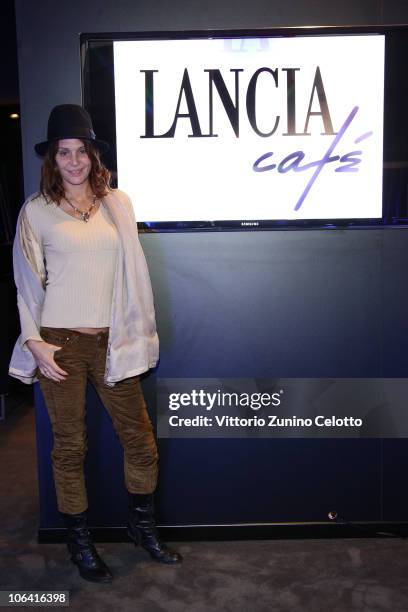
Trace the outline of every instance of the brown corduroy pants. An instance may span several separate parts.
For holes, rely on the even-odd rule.
[[[37,374],[52,426],[54,437],[54,444],[51,456],[59,511],[69,514],[76,514],[85,511],[88,505],[83,466],[87,448],[87,438],[85,420],[85,404],[87,379],[92,383],[109,414],[124,450],[124,471],[126,488],[131,493],[152,493],[156,487],[158,470],[158,454],[152,426],[147,411],[138,376],[131,377],[117,383],[112,387],[105,386],[103,378],[104,374],[108,339],[108,332],[88,334],[64,328],[41,327],[40,334],[45,341],[63,347],[54,353],[54,358],[57,364],[69,374],[62,382],[56,382],[47,378],[37,368]]]

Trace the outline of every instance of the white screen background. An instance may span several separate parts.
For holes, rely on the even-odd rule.
[[[138,222],[176,221],[269,220],[368,218],[382,218],[382,159],[384,76],[384,35],[350,35],[252,39],[148,40],[114,42],[114,55],[118,186],[130,195]],[[300,68],[296,73],[296,120],[298,132],[303,132],[316,69],[320,69],[334,131],[338,132],[353,108],[358,106],[358,111],[332,154],[341,156],[356,150],[362,151],[358,172],[334,172],[341,164],[338,160],[323,167],[300,208],[295,211],[295,206],[316,169],[280,174],[276,169],[258,174],[252,170],[253,163],[263,154],[271,151],[274,155],[262,164],[278,163],[294,151],[303,151],[306,155],[300,166],[323,158],[335,136],[325,134],[321,115],[310,117],[308,131],[312,135],[283,135],[287,130],[287,97],[286,74],[281,68]],[[205,69],[220,69],[231,97],[235,99],[235,78],[230,69],[243,69],[239,76],[239,115],[240,135],[236,137],[215,87],[213,91],[214,111],[214,131],[219,137],[193,138],[190,119],[179,118],[174,138],[140,138],[145,132],[145,75],[141,70],[159,70],[154,75],[155,135],[167,132],[173,123],[185,67],[188,71],[202,132],[209,133],[209,76]],[[278,70],[278,88],[270,75],[262,74],[258,80],[256,106],[258,127],[266,132],[272,129],[276,116],[280,116],[278,130],[268,138],[261,137],[254,132],[247,118],[246,99],[248,84],[254,72],[262,67]],[[315,92],[311,111],[319,111],[318,97]],[[187,113],[186,101],[183,97],[179,112]],[[357,137],[370,132],[370,136],[356,144]]]

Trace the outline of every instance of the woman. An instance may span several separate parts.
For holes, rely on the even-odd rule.
[[[131,202],[125,193],[109,188],[110,175],[99,156],[109,146],[95,137],[90,116],[82,107],[75,105],[58,105],[49,116],[47,140],[36,145],[35,152],[44,157],[40,191],[25,202],[19,215],[13,251],[14,270],[21,326],[21,334],[14,349],[8,373],[27,383],[39,381],[51,422],[54,436],[52,460],[58,507],[66,522],[68,550],[83,579],[99,582],[111,582],[112,574],[95,549],[87,527],[87,498],[83,470],[83,464],[86,451],[85,398],[87,379],[93,384],[110,415],[124,450],[125,482],[129,498],[128,534],[135,544],[141,544],[156,561],[167,563],[180,563],[183,558],[160,541],[153,517],[153,494],[157,481],[157,447],[137,376],[157,364],[158,344],[151,287],[146,262],[137,235],[137,227]]]

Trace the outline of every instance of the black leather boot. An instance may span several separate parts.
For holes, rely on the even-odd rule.
[[[74,515],[68,514],[63,515],[68,529],[67,536],[67,544],[71,557],[72,562],[78,566],[79,572],[82,578],[94,582],[100,582],[107,583],[112,581],[113,577],[109,569],[98,554],[91,540],[90,534],[87,525],[87,517],[86,512]]]
[[[128,535],[136,545],[140,544],[151,556],[155,561],[168,564],[176,564],[182,562],[182,556],[178,553],[172,550],[165,544],[160,539],[155,523],[153,515],[153,494],[133,494],[129,493],[129,518],[127,531]]]

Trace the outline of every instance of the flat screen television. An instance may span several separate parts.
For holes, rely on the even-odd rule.
[[[149,231],[236,230],[398,226],[408,224],[407,182],[408,154],[408,89],[405,60],[408,55],[408,26],[325,27],[222,31],[81,34],[82,104],[91,112],[97,136],[112,143],[105,160],[118,187],[130,194],[140,227]]]

